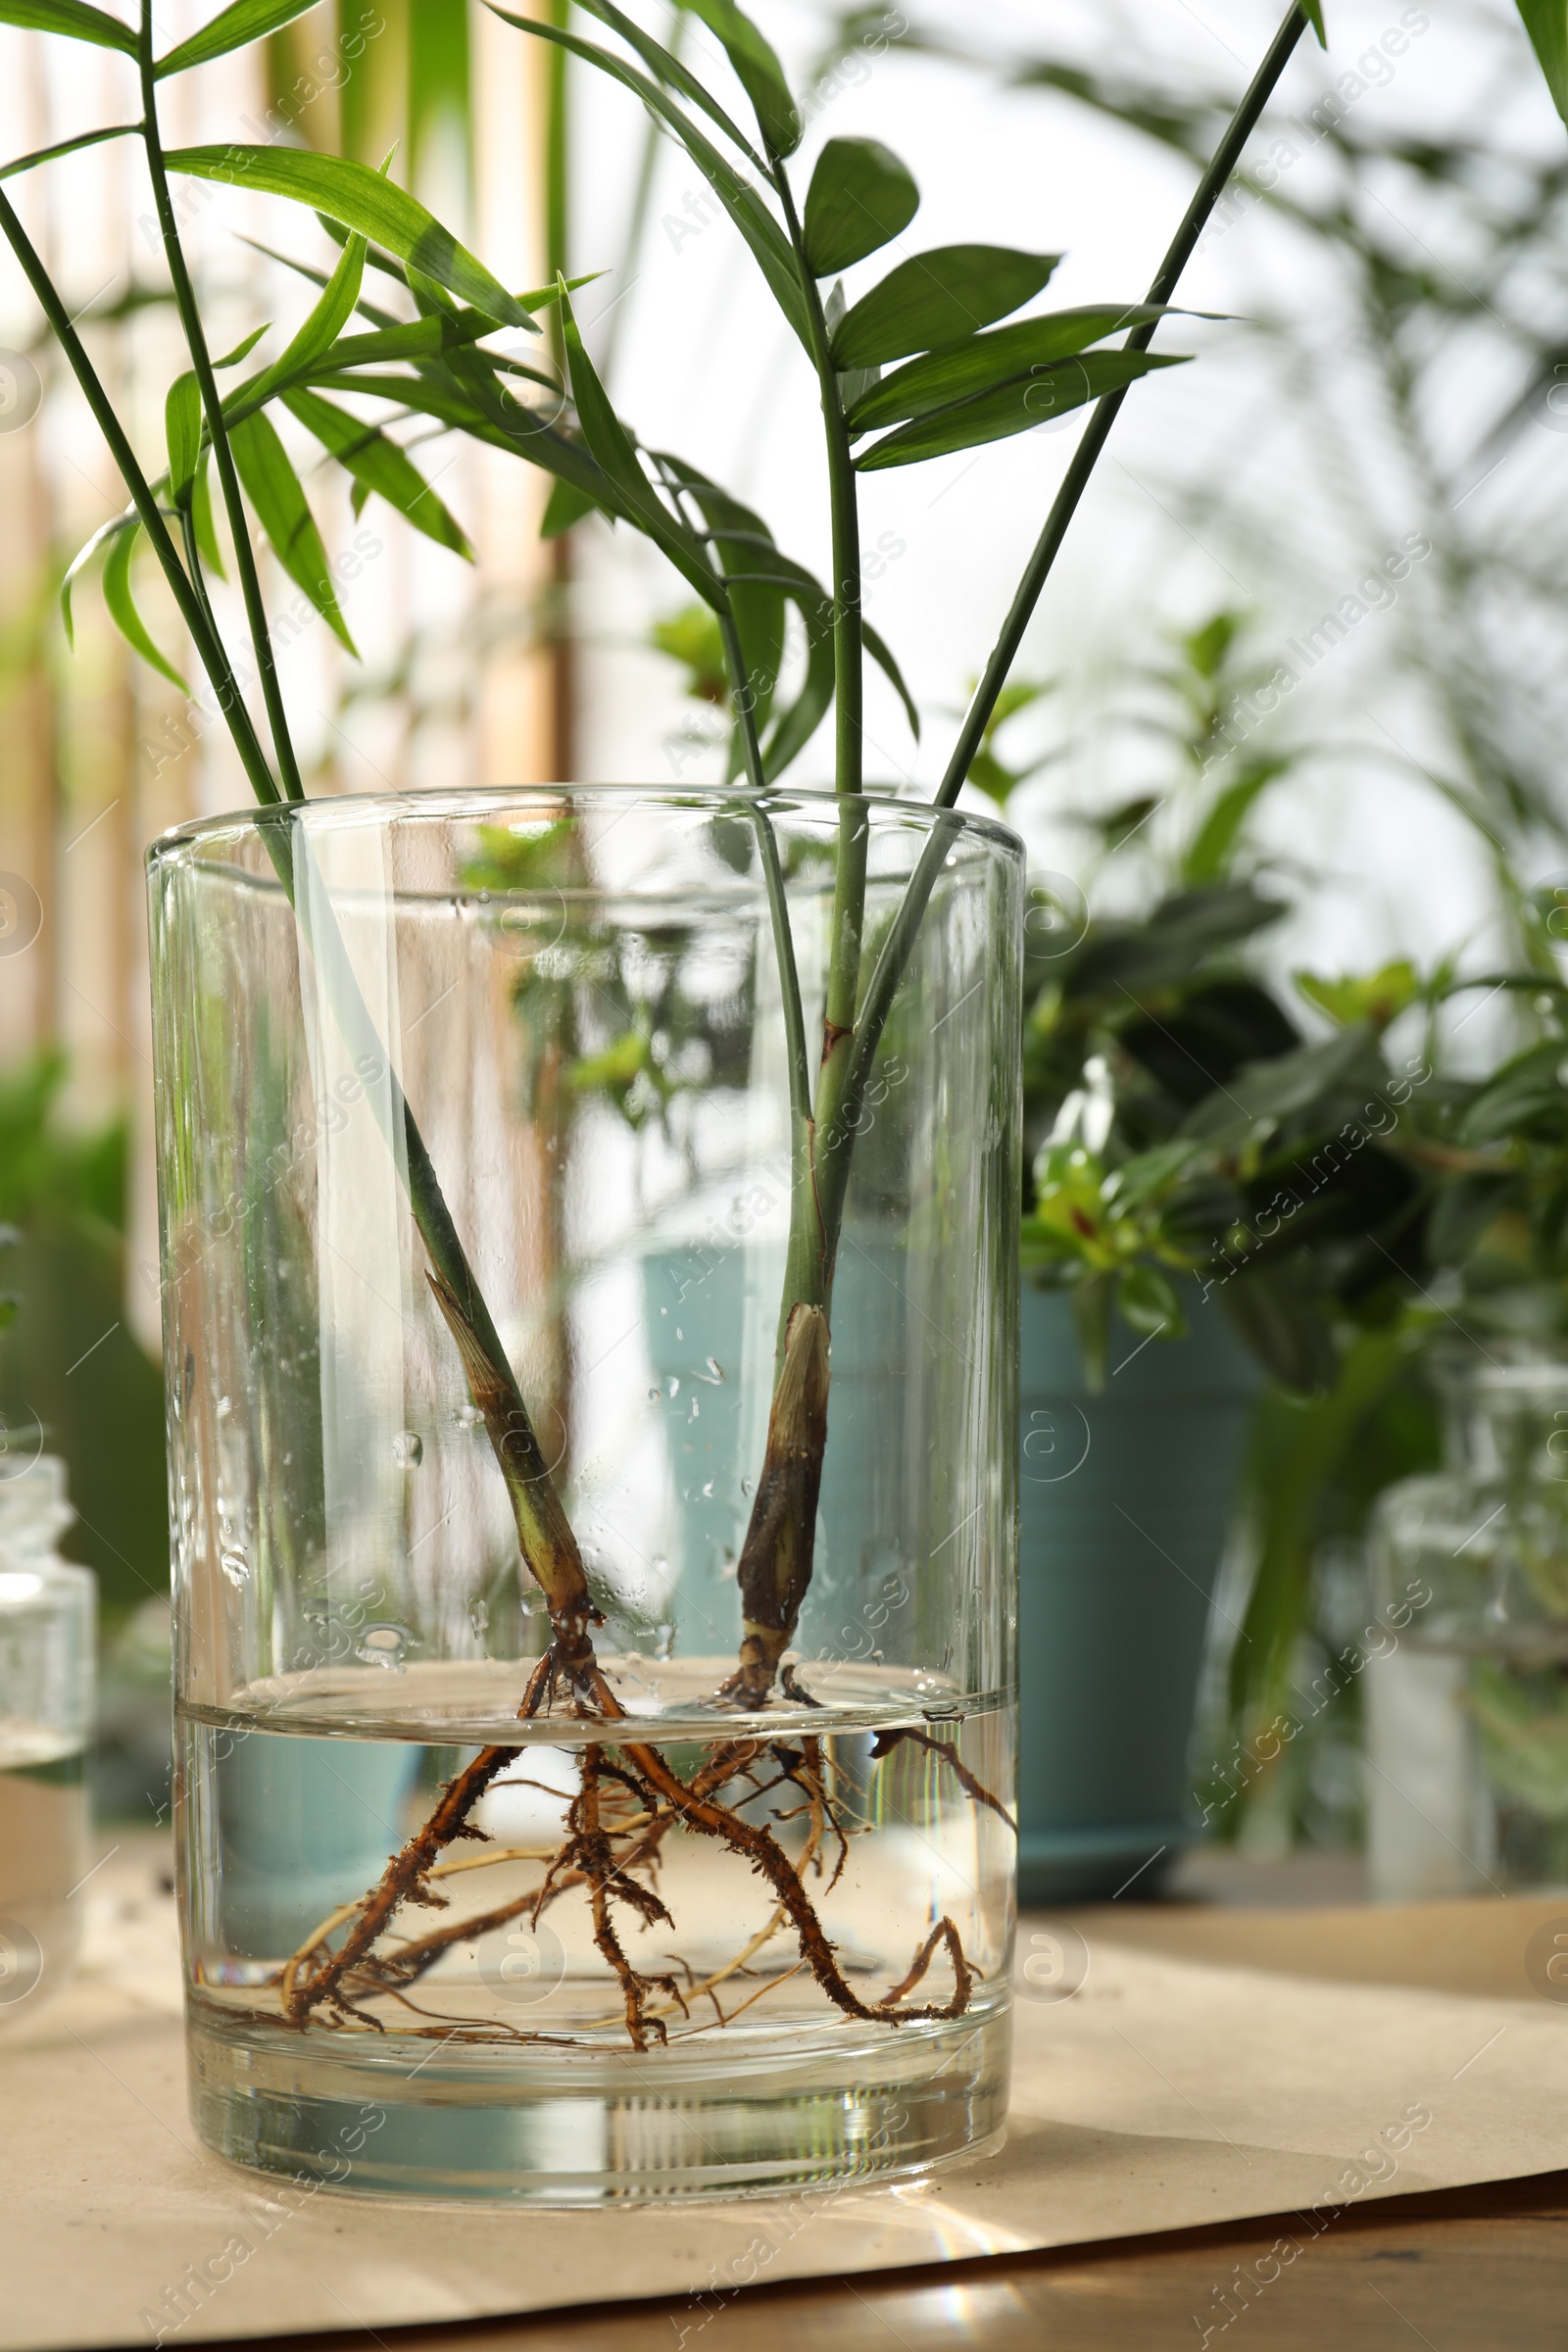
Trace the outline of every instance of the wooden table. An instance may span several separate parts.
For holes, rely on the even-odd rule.
[[[747,2291],[705,2323],[689,2297],[589,2307],[532,2319],[384,2331],[373,2340],[391,2352],[911,2352],[970,2343],[990,2352],[1148,2352],[1182,2344],[1264,2352],[1563,2352],[1568,2345],[1568,2171],[1474,2188],[1391,2198],[1346,2210],[1318,2240],[1290,2257],[1295,2216],[1118,2240],[1105,2244]],[[1121,1905],[1074,1915],[1084,1933],[1188,1958],[1216,1958],[1289,1973],[1532,2000],[1520,1964],[1525,1941],[1544,1919],[1568,1912],[1564,1899],[1434,1903],[1391,1914],[1364,1907],[1241,1911],[1190,1904]],[[348,2352],[366,2339],[349,2335],[285,2338],[290,2352]]]

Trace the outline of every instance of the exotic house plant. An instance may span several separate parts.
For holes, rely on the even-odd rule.
[[[972,244],[910,257],[852,304],[837,280],[907,226],[919,198],[906,167],[873,140],[829,139],[799,200],[789,170],[803,119],[768,43],[730,0],[698,0],[756,119],[755,139],[691,70],[608,0],[584,7],[622,46],[494,12],[612,77],[652,111],[707,178],[813,365],[823,412],[835,555],[829,590],[780,550],[762,521],[680,457],[644,449],[606,400],[564,284],[515,297],[384,172],[274,146],[164,149],[159,88],[301,14],[299,0],[238,0],[173,51],[83,0],[13,0],[0,19],[122,53],[140,115],[6,167],[9,175],[100,137],[141,141],[190,368],[169,390],[165,465],[143,466],[17,212],[0,194],[2,226],[121,468],[131,504],[99,537],[107,603],[132,643],[162,662],[131,597],[137,540],[156,557],[261,807],[171,835],[150,857],[191,2088],[200,2130],[226,2153],[371,2187],[570,2202],[912,2171],[996,2134],[1006,2101],[1019,917],[1018,845],[953,808],[1087,476],[1178,280],[1252,123],[1315,8],[1289,12],[1145,301],[1004,320],[1040,294],[1054,258]],[[745,788],[723,796],[551,787],[305,803],[270,635],[252,520],[299,590],[345,640],[323,547],[271,408],[279,405],[355,482],[453,548],[463,535],[386,424],[414,416],[514,453],[556,476],[547,528],[596,508],[658,545],[720,624]],[[1097,401],[931,808],[861,793],[861,660],[897,668],[860,617],[856,476],[1002,437]],[[264,330],[215,360],[185,258],[171,174],[272,193],[318,212],[340,247],[318,302],[277,358],[223,390]],[[694,1597],[666,1549],[708,1395],[738,1384],[746,1457],[729,1576]],[[858,1427],[831,1403],[836,1281],[858,1254],[901,1290],[903,1393],[897,1427]],[[646,1259],[665,1254],[677,1343],[684,1285],[739,1250],[747,1262],[739,1362],[648,1384]],[[266,733],[247,704],[208,588],[222,560],[211,476],[245,605]],[[826,1463],[858,1465],[870,1548],[818,1522]],[[775,780],[832,708],[834,796],[780,793]],[[335,1782],[389,1852],[369,1886],[322,1797]],[[494,347],[559,304],[565,377]],[[794,700],[779,692],[787,609],[807,640]],[[403,289],[396,313],[366,296],[368,269]],[[302,1928],[285,1898],[303,1885],[324,1908]]]

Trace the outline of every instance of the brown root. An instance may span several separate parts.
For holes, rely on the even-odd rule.
[[[871,1751],[873,1761],[882,1760],[904,1742],[910,1741],[933,1752],[940,1758],[973,1801],[995,1812],[1016,1836],[1017,1825],[1001,1800],[983,1785],[951,1745],[919,1730],[910,1727],[876,1733]]]

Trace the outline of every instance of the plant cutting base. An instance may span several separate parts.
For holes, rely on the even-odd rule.
[[[514,2052],[504,2047],[450,2047],[410,2036],[325,2035],[314,2046],[287,2029],[246,2027],[193,2010],[188,2036],[191,2109],[200,2135],[218,2154],[261,2170],[359,2192],[579,2207],[699,2196],[732,2196],[913,2177],[947,2160],[988,2153],[1000,2140],[1007,2100],[1011,2026],[1004,1996],[953,2022],[893,2028],[828,2024],[810,2037],[796,2029],[662,2049],[530,2053],[524,2088]]]

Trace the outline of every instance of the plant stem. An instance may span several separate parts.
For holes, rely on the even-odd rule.
[[[8,198],[0,190],[0,225],[34,293],[111,452],[211,683],[255,794],[262,803],[275,803],[282,797],[245,706],[222,644],[202,598],[183,569],[158,502],[110,400],[42,262]]]
[[[935,823],[868,983],[836,1118],[823,1123],[818,1145],[818,1182],[826,1230],[836,1241],[858,1109],[875,1053],[928,902],[956,836],[956,821]],[[950,810],[971,763],[1027,624],[1125,394],[1116,392],[1098,403],[1054,504],[965,721],[935,805]],[[1150,289],[1150,302],[1167,303],[1307,23],[1300,7],[1293,4],[1220,141]],[[1152,326],[1129,337],[1129,347],[1144,348],[1152,332]]]
[[[1054,563],[1126,395],[1125,386],[1097,402],[1051,510],[971,704],[936,798],[938,806],[952,808],[967,775]],[[1200,237],[1308,21],[1294,0],[1266,56],[1228,125],[1146,297],[1149,304],[1168,305]],[[1132,331],[1123,348],[1139,352],[1150,347],[1158,320]]]
[[[276,672],[263,597],[238,479],[204,329],[178,233],[158,128],[151,0],[142,0],[139,41],[139,60],[144,115],[142,133],[170,277],[204,410],[229,525],[278,768],[287,798],[298,802],[305,797]]]

